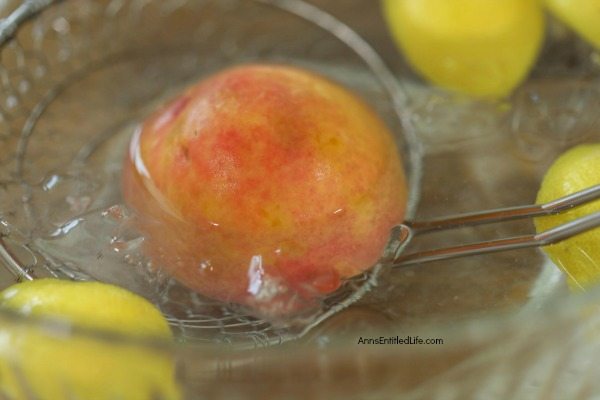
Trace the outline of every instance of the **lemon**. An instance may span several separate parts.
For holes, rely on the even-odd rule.
[[[542,7],[538,0],[383,0],[383,11],[396,42],[414,69],[436,85],[470,95],[487,98],[499,98],[507,95],[525,78],[536,59],[544,37],[544,17]]]
[[[112,399],[179,399],[179,393],[174,378],[174,364],[168,355],[148,347],[134,344],[137,338],[171,339],[171,332],[160,312],[144,299],[119,287],[96,282],[76,282],[48,279],[15,284],[0,293],[0,309],[9,310],[23,315],[64,320],[75,326],[106,333],[128,335],[133,341],[103,340],[63,330],[66,325],[55,325],[55,329],[42,329],[36,325],[11,322],[10,318],[0,317],[0,398],[25,399],[33,398],[42,400],[75,399],[97,400]]]
[[[600,49],[600,0],[545,0],[546,5],[551,12],[597,48]]]
[[[561,155],[548,170],[544,178],[537,197],[537,203],[544,203],[582,190],[600,183],[600,144],[589,144],[575,147]],[[600,227],[564,241],[544,248],[549,257],[567,274],[571,288],[584,288],[600,281]],[[600,200],[572,209],[565,213],[553,216],[536,218],[535,223],[538,232],[544,231],[553,227],[592,213],[600,211]]]

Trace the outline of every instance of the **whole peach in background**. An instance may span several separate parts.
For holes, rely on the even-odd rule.
[[[537,203],[542,204],[569,195],[592,186],[600,184],[600,143],[589,143],[576,146],[561,154],[554,162],[546,173],[537,196]],[[559,243],[544,247],[544,251],[556,265],[564,271],[570,288],[577,290],[585,290],[600,283],[600,229],[594,229]],[[545,217],[536,218],[535,223],[538,232],[546,231],[557,226],[600,211],[600,201],[595,201],[580,207],[576,207],[564,213]]]
[[[183,284],[210,298],[248,305],[267,313],[279,313],[296,308],[298,302],[309,302],[338,288],[342,280],[361,273],[376,263],[386,245],[391,227],[403,220],[407,197],[403,167],[392,135],[378,116],[359,98],[339,85],[311,72],[293,67],[273,65],[248,65],[225,70],[196,84],[150,116],[135,133],[125,165],[123,186],[125,199],[140,217],[140,227],[147,237],[146,249],[151,257]]]
[[[502,0],[498,1],[478,0],[382,0],[383,12],[393,37],[404,55],[415,71],[435,85],[461,93],[482,98],[496,99],[506,97],[526,78],[536,61],[544,40],[545,22],[543,11],[539,0]]]

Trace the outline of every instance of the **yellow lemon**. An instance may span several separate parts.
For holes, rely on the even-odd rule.
[[[394,38],[413,68],[433,83],[442,87],[478,97],[496,98],[506,96],[525,78],[536,59],[544,37],[544,17],[542,7],[538,0],[383,0],[383,10]]]
[[[581,36],[591,43],[600,50],[600,0],[545,0],[548,9],[559,19],[568,25]]]
[[[14,285],[0,292],[0,309],[24,315],[67,321],[70,325],[53,325],[55,329],[42,329],[38,325],[18,323],[5,315],[0,317],[0,398],[53,400],[68,399],[106,400],[111,399],[179,399],[179,392],[174,379],[174,364],[168,354],[135,343],[141,339],[171,339],[171,333],[167,323],[159,311],[146,300],[121,288],[97,282],[77,282],[49,279],[44,279]],[[69,326],[81,327],[115,336],[112,340],[102,340],[63,329]],[[126,335],[133,340],[117,340],[116,335]]]
[[[600,144],[589,144],[575,147],[561,155],[548,170],[544,178],[537,197],[537,203],[544,203],[582,190],[600,183]],[[600,281],[600,227],[557,244],[551,245],[543,248],[549,256],[568,276],[568,282],[572,288],[583,288]],[[536,229],[540,232],[583,216],[600,211],[600,200],[558,215],[538,218],[535,221]]]

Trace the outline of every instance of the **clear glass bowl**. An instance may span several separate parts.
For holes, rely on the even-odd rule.
[[[121,274],[115,266],[138,261],[121,255],[137,245],[126,229],[113,238],[115,225],[106,224],[103,212],[121,213],[118,183],[122,156],[132,125],[155,105],[189,83],[224,66],[253,61],[288,62],[318,70],[359,92],[385,119],[396,135],[411,175],[411,218],[422,219],[468,211],[533,203],[542,175],[557,154],[576,143],[599,140],[597,106],[600,101],[598,54],[559,25],[550,24],[547,43],[530,78],[504,103],[485,103],[457,97],[428,86],[410,73],[387,35],[377,4],[354,0],[339,4],[318,1],[362,35],[311,5],[297,0],[115,1],[67,0],[51,6],[21,24],[15,36],[5,43],[0,54],[0,223],[4,245],[3,258],[8,267],[14,260],[37,275],[86,276],[117,283],[143,294],[152,294],[152,281]],[[387,398],[391,396],[415,399],[514,398],[586,398],[600,392],[591,361],[599,355],[594,313],[589,311],[600,293],[569,297],[562,277],[538,249],[438,262],[384,273],[373,290],[354,305],[334,315],[297,340],[278,345],[241,350],[226,344],[189,342],[182,334],[176,344],[167,346],[177,361],[177,379],[188,398]],[[411,244],[411,250],[520,234],[532,230],[531,224],[519,222],[438,234]],[[442,339],[444,344],[361,345],[360,339],[383,337]],[[32,325],[51,335],[53,331],[30,320],[3,315],[6,325]],[[88,333],[70,329],[63,337],[65,345]],[[92,335],[94,339],[118,347],[119,338]],[[14,283],[13,276],[4,271],[1,276],[2,288]],[[150,352],[163,351],[165,345],[139,343]],[[60,234],[82,228],[74,240]],[[69,224],[77,215],[84,215],[84,222]],[[397,73],[395,80],[380,57]]]

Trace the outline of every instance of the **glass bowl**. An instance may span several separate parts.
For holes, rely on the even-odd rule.
[[[551,25],[546,46],[530,78],[504,103],[480,102],[451,95],[429,86],[410,73],[388,37],[377,5],[353,0],[338,6],[325,1],[315,2],[355,27],[356,31],[311,4],[297,0],[110,1],[68,0],[51,4],[20,22],[17,32],[6,39],[1,51],[0,78],[0,225],[3,245],[0,252],[7,269],[25,266],[26,274],[83,279],[94,278],[124,286],[156,301],[155,282],[143,275],[122,274],[122,265],[138,265],[136,235],[118,221],[128,211],[122,207],[118,183],[123,153],[133,126],[157,104],[204,75],[233,64],[256,61],[291,63],[316,70],[359,92],[379,113],[394,132],[409,172],[411,191],[409,218],[424,219],[462,212],[533,203],[542,175],[557,154],[576,143],[597,140],[600,134],[595,110],[600,98],[597,53],[558,25]],[[150,352],[170,351],[176,360],[178,381],[186,398],[375,398],[404,397],[412,399],[517,398],[581,398],[600,393],[591,362],[599,352],[594,313],[589,311],[599,293],[569,297],[562,277],[538,249],[530,249],[422,265],[381,274],[375,287],[355,304],[336,313],[295,340],[284,343],[267,334],[254,337],[251,348],[240,349],[221,340],[199,341],[186,337],[186,330],[176,326],[176,344],[137,343]],[[517,222],[436,235],[411,243],[411,250],[517,235],[532,229],[529,223]],[[62,329],[65,347],[82,335],[115,347],[124,339]],[[57,331],[31,319],[2,315],[7,325],[30,326],[52,336]],[[15,283],[12,275],[4,270],[0,287]]]

